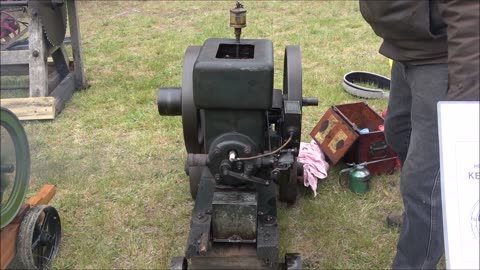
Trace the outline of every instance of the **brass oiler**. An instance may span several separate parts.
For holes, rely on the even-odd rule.
[[[242,4],[238,1],[237,0],[236,6],[230,10],[230,27],[234,27],[236,40],[238,42],[240,42],[240,39],[242,28],[246,27],[246,15],[247,11]]]

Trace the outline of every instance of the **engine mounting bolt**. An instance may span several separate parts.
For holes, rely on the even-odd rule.
[[[215,147],[213,151],[213,152],[215,155],[219,155],[221,151],[219,147]]]
[[[219,181],[220,179],[220,174],[215,174],[215,177],[214,175],[215,180]]]
[[[251,152],[251,148],[248,146],[246,146],[243,150],[245,154],[250,154]]]
[[[32,56],[37,57],[39,56],[39,51],[35,49],[35,50],[32,51]]]

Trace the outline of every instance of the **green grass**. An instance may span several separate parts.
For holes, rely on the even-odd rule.
[[[183,144],[181,117],[159,117],[156,106],[157,87],[162,86],[180,86],[184,53],[187,46],[203,44],[204,40],[211,37],[233,38],[233,31],[228,25],[229,10],[235,1],[206,2],[150,1],[129,2],[125,1],[78,1],[86,73],[92,88],[76,93],[63,111],[54,121],[30,122],[25,124],[30,143],[32,166],[30,196],[44,183],[57,184],[58,191],[51,204],[59,210],[62,219],[63,233],[61,250],[53,268],[97,269],[124,268],[167,268],[171,258],[184,253],[193,202],[189,195],[187,178],[183,171],[186,155]],[[246,1],[248,25],[243,31],[243,38],[269,38],[274,42],[275,70],[275,88],[282,88],[284,49],[286,45],[300,45],[302,50],[304,95],[319,97],[320,106],[304,108],[302,141],[310,141],[309,132],[330,106],[360,100],[341,89],[343,74],[353,70],[364,70],[388,76],[388,60],[377,53],[380,41],[360,16],[357,1],[261,2]],[[297,204],[292,207],[279,206],[280,252],[301,252],[308,268],[365,269],[388,268],[395,253],[398,230],[385,227],[385,214],[402,208],[398,188],[398,174],[372,178],[370,193],[360,197],[339,186],[338,174],[343,164],[329,169],[329,178],[320,181],[317,198],[309,189],[302,189]],[[386,107],[386,100],[367,100],[378,113]]]

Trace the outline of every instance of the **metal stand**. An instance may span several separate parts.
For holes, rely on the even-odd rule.
[[[214,178],[208,168],[204,167],[202,173],[197,196],[192,216],[185,257],[192,260],[188,268],[183,258],[179,257],[173,259],[171,269],[297,269],[301,269],[301,257],[297,254],[286,254],[285,265],[279,263],[278,241],[279,237],[277,218],[277,189],[274,183],[268,185],[254,184],[249,187],[236,188],[236,189],[217,186]],[[240,227],[244,231],[236,231],[236,237],[231,237],[227,239],[220,239],[223,234],[222,230],[238,230]]]

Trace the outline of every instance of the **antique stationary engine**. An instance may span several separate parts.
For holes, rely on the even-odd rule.
[[[172,269],[187,269],[186,258],[191,259],[191,267],[201,269],[219,269],[276,268],[281,265],[278,258],[277,195],[280,201],[295,203],[297,178],[304,170],[296,161],[301,135],[302,106],[313,106],[318,104],[317,98],[302,98],[302,75],[300,50],[298,46],[287,46],[285,50],[284,65],[283,91],[274,88],[274,66],[272,41],[263,39],[240,39],[242,28],[246,26],[246,9],[239,2],[230,12],[230,25],[235,28],[236,39],[209,39],[201,46],[190,46],[186,49],[181,88],[160,88],[158,94],[158,110],[161,115],[182,115],[184,138],[188,156],[185,169],[190,181],[190,190],[195,202],[185,257],[177,257],[172,260]],[[286,254],[285,263],[286,269],[301,269],[301,259],[300,254]]]

